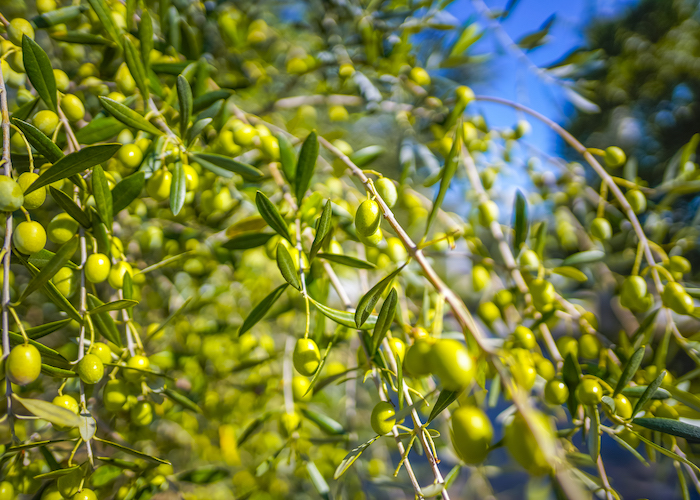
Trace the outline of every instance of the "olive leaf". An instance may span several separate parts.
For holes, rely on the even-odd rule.
[[[247,232],[238,235],[221,245],[228,250],[242,250],[259,247],[266,244],[276,234],[272,233]]]
[[[39,98],[37,97],[24,104],[18,108],[12,113],[12,117],[23,121],[28,119],[32,114],[34,109],[39,101]]]
[[[267,411],[262,414],[258,417],[254,419],[251,423],[247,425],[237,438],[237,446],[240,447],[258,430],[260,429],[265,422],[277,412],[271,411]]]
[[[439,395],[437,400],[434,405],[432,409],[426,424],[428,424],[433,421],[436,417],[452,404],[457,398],[461,391],[456,391],[442,390]]]
[[[313,260],[316,255],[321,248],[325,239],[332,229],[332,203],[329,199],[324,206],[322,213],[317,222],[316,227],[316,232],[309,254],[310,259]]]
[[[99,99],[103,107],[115,118],[128,126],[156,136],[162,135],[162,133],[159,129],[140,114],[125,105],[107,97],[100,96]]]
[[[336,480],[342,476],[353,464],[360,456],[373,442],[377,440],[381,436],[376,436],[350,451],[337,467],[333,477]]]
[[[289,183],[294,186],[296,171],[296,153],[290,141],[284,133],[276,134],[279,146],[280,161],[283,174]]]
[[[284,284],[279,286],[264,298],[260,303],[256,305],[243,322],[238,332],[239,336],[248,331],[264,317],[286,289],[288,284]]]
[[[562,263],[563,266],[568,266],[588,264],[597,262],[602,261],[605,257],[605,252],[598,250],[588,250],[573,254],[564,259]]]
[[[187,192],[186,189],[186,178],[183,165],[181,161],[176,161],[172,174],[172,179],[170,191],[170,208],[173,215],[178,215],[178,214],[184,205]]]
[[[91,180],[92,184],[92,189],[98,214],[103,222],[108,228],[112,228],[113,216],[113,203],[112,194],[109,188],[108,182],[103,169],[100,165],[96,165],[93,169]]]
[[[120,31],[117,27],[113,19],[111,10],[106,4],[105,0],[88,0],[89,3],[103,27],[108,35],[114,42],[119,43],[120,39]]]
[[[64,210],[64,211],[85,228],[92,228],[92,223],[88,214],[81,209],[72,199],[72,198],[63,192],[50,185],[49,191],[57,205]]]
[[[202,413],[202,411],[195,403],[185,396],[174,390],[167,387],[163,390],[163,394],[176,403],[196,413]]]
[[[292,244],[294,244],[286,223],[273,203],[261,191],[257,191],[255,201],[260,215],[270,227]]]
[[[92,144],[105,141],[118,135],[121,131],[125,129],[126,125],[112,116],[100,116],[90,121],[86,126],[75,132],[76,140],[81,144]]]
[[[187,131],[185,138],[186,144],[187,146],[191,145],[194,141],[204,130],[213,120],[212,118],[205,118],[195,122]]]
[[[252,181],[260,181],[263,177],[262,172],[253,166],[243,162],[217,154],[203,153],[188,153],[188,156],[194,161],[198,163],[203,167],[223,177],[231,178],[234,173],[241,175],[244,179]]]
[[[323,315],[341,325],[351,328],[357,328],[355,321],[355,313],[338,310],[324,305],[310,297],[309,299]],[[363,330],[369,330],[373,329],[378,319],[376,315],[370,315],[364,323],[358,328]]]
[[[322,253],[318,253],[317,257],[342,265],[359,269],[365,269],[369,270],[376,269],[376,265],[367,261],[359,259],[355,257],[340,254]]]
[[[298,290],[301,290],[301,284],[300,279],[292,258],[286,247],[282,244],[277,244],[276,258],[278,267],[285,280],[292,286]]]
[[[529,209],[527,201],[525,197],[520,190],[517,190],[514,201],[513,218],[513,226],[514,232],[513,247],[516,253],[519,252],[522,246],[527,240],[529,229]]]
[[[556,267],[550,270],[552,273],[557,274],[581,282],[587,282],[588,278],[585,273],[573,267],[567,266],[562,266],[560,267]]]
[[[210,466],[204,466],[195,469],[179,473],[177,476],[177,481],[183,481],[201,485],[202,484],[209,484],[228,478],[231,474],[230,470],[226,467]]]
[[[642,393],[634,407],[632,415],[636,415],[652,397],[652,396],[660,386],[666,374],[664,369],[656,378],[652,383],[648,385],[644,392]]]
[[[52,479],[56,478],[61,477],[79,469],[80,468],[79,464],[74,466],[55,470],[45,473],[34,476],[33,479],[37,480]]]
[[[386,152],[386,148],[382,146],[376,145],[371,145],[356,151],[350,154],[349,158],[356,166],[361,167],[367,165],[373,161]]]
[[[640,398],[647,390],[649,386],[644,385],[640,386],[626,387],[620,392],[625,396],[629,398]],[[655,400],[662,400],[671,398],[671,394],[668,390],[659,387],[650,395],[650,399]]]
[[[373,310],[380,297],[391,284],[396,276],[400,273],[404,266],[401,266],[380,281],[361,298],[357,307],[355,314],[355,324],[358,328],[362,326]]]
[[[300,151],[298,160],[295,171],[295,192],[298,206],[304,200],[304,196],[309,188],[314,172],[319,151],[319,145],[316,132],[312,131],[305,140]]]
[[[25,328],[25,332],[30,339],[38,339],[50,334],[68,325],[71,320],[67,318],[68,319],[64,319],[52,322],[26,329]]]
[[[652,430],[682,438],[691,443],[700,443],[700,427],[695,425],[690,424],[678,420],[666,418],[633,418],[632,423],[646,428]]]
[[[394,318],[398,301],[398,294],[396,289],[392,289],[383,304],[372,334],[372,346],[371,353],[372,357],[376,353],[390,328]]]
[[[543,259],[545,246],[547,237],[548,222],[546,220],[539,223],[536,230],[535,237],[534,250],[537,254],[541,261]]]
[[[77,235],[61,246],[54,256],[51,259],[31,280],[20,296],[19,300],[20,304],[25,298],[38,289],[46,284],[71,258],[77,250],[79,245],[79,239]]]
[[[172,464],[169,461],[152,456],[142,452],[117,443],[100,438],[95,436],[94,440],[101,442],[107,445],[129,454],[148,461],[159,464],[164,464],[168,465]]]
[[[626,363],[619,380],[615,388],[613,396],[617,396],[627,385],[633,378],[641,364],[645,350],[644,346],[637,349]]]
[[[56,113],[58,112],[58,100],[56,83],[55,78],[49,57],[43,49],[30,37],[24,35],[22,39],[22,50],[23,62],[26,73],[32,85],[46,105],[50,110]]]
[[[119,150],[122,144],[102,144],[96,145],[88,146],[63,157],[57,161],[42,174],[29,186],[25,192],[25,196],[30,193],[39,188],[82,172],[108,160]]]
[[[674,399],[699,412],[700,412],[700,398],[690,393],[677,388],[676,386],[668,385],[666,389]]]
[[[591,405],[586,405],[586,412],[589,418],[590,423],[590,427],[587,438],[588,451],[593,461],[596,462],[600,455],[601,438],[600,421],[600,415],[597,406]]]
[[[139,53],[131,39],[130,35],[124,34],[122,40],[124,58],[129,71],[135,82],[141,94],[142,97],[146,102],[149,98],[149,91],[147,75]]]
[[[23,398],[13,393],[13,397],[20,403],[30,412],[34,415],[50,422],[54,424],[72,428],[80,425],[81,420],[80,416],[67,409],[46,401],[34,399]]]
[[[42,155],[50,162],[53,163],[57,161],[64,156],[63,152],[45,134],[31,124],[17,118],[13,118],[12,121],[24,134],[30,144]]]
[[[124,178],[113,188],[112,193],[113,213],[117,213],[126,208],[136,199],[138,198],[145,185],[145,172],[137,172]]]
[[[632,431],[637,438],[648,446],[671,458],[675,460],[683,463],[693,468],[698,472],[700,472],[700,468],[692,462],[686,458],[679,455],[674,452],[667,449],[661,446],[646,438],[640,434],[636,432]]]
[[[90,316],[96,328],[103,337],[113,343],[120,347],[123,345],[119,331],[113,318],[108,312],[99,312],[101,313],[91,314]],[[93,310],[105,305],[101,300],[92,294],[88,294],[87,297],[89,309]]]
[[[80,31],[58,31],[56,32],[50,32],[49,35],[52,39],[60,42],[80,44],[81,45],[111,45],[114,43],[102,36]]]
[[[459,164],[459,160],[462,146],[461,136],[458,132],[450,150],[446,158],[441,181],[439,189],[427,219],[424,235],[427,236],[434,221],[441,207],[450,184]]]
[[[176,85],[177,87],[177,92],[180,110],[180,133],[181,137],[185,137],[189,121],[191,117],[193,106],[193,100],[192,91],[189,83],[185,77],[182,74],[178,76]]]
[[[192,112],[197,113],[207,108],[217,102],[221,100],[229,98],[233,93],[233,91],[229,89],[220,89],[211,91],[198,96],[193,100],[192,107]]]
[[[305,417],[313,423],[321,430],[327,434],[332,435],[343,435],[347,433],[341,424],[326,415],[320,413],[307,408],[303,408],[302,412]]]
[[[145,71],[149,73],[150,67],[150,59],[152,51],[154,47],[154,38],[153,23],[149,12],[147,8],[142,8],[138,30],[138,36],[140,43],[140,53],[143,63]]]
[[[82,317],[72,304],[58,291],[53,283],[49,280],[44,283],[44,291],[49,299],[61,310],[65,312],[70,318],[81,324],[83,321]],[[15,253],[15,255],[27,268],[34,277],[41,271],[35,266],[26,260],[22,255]]]
[[[130,299],[119,299],[117,300],[93,307],[88,310],[88,314],[93,315],[111,311],[117,311],[129,308],[138,305],[138,301]],[[127,272],[125,275],[125,279],[128,274]]]
[[[32,18],[32,23],[38,28],[42,29],[66,23],[75,19],[88,9],[88,7],[83,5],[73,5],[71,6],[63,7],[42,14]]]
[[[96,431],[96,421],[93,417],[89,415],[81,414],[80,417],[81,421],[78,427],[79,429],[80,435],[83,441],[88,441],[92,439],[95,435]]]

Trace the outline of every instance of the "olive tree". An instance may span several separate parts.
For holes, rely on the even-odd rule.
[[[608,475],[602,442],[621,447],[631,460],[674,466],[681,495],[700,485],[691,444],[697,442],[700,399],[694,394],[700,372],[692,266],[683,255],[693,245],[694,225],[662,225],[675,200],[663,196],[683,179],[673,176],[654,188],[616,174],[628,160],[621,148],[589,149],[558,124],[522,104],[475,93],[456,78],[478,63],[469,50],[481,34],[476,24],[459,25],[443,10],[449,2],[195,3],[91,0],[66,5],[42,0],[4,5],[0,99],[3,144],[0,207],[4,216],[2,332],[6,409],[1,423],[0,498],[89,499],[206,498],[375,497],[381,488],[401,488],[407,498],[481,498],[498,493],[501,477],[522,470],[532,498],[620,498],[615,477]],[[505,106],[554,130],[596,174],[596,183],[586,183],[582,164],[565,162],[528,144],[529,122],[523,118],[509,128],[491,128],[479,110],[481,101]],[[608,297],[619,336],[601,335],[599,297]],[[514,171],[533,181],[510,196]],[[695,161],[695,142],[681,150],[681,164]],[[575,96],[573,82],[559,81]]]

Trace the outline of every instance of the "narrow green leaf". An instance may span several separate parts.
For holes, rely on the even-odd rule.
[[[346,432],[342,425],[333,419],[325,415],[307,408],[303,408],[302,412],[305,417],[312,422],[321,430],[327,434],[332,435],[344,435]]]
[[[619,380],[615,388],[613,396],[617,396],[627,385],[633,378],[641,364],[645,350],[644,346],[637,349],[626,363]]]
[[[19,107],[12,113],[12,117],[16,119],[26,121],[32,114],[36,106],[40,99],[37,97]]]
[[[520,190],[517,190],[514,202],[513,219],[514,236],[513,245],[515,252],[519,252],[521,247],[527,240],[529,229],[529,210],[527,200]]]
[[[24,331],[30,339],[38,339],[48,335],[66,326],[70,323],[71,319],[64,319],[60,320],[35,327],[29,328]]]
[[[248,424],[240,434],[237,439],[237,446],[240,447],[256,432],[258,431],[267,420],[277,412],[268,411],[264,413],[255,419],[249,424]]]
[[[79,469],[80,468],[79,464],[74,466],[62,469],[55,470],[45,473],[34,476],[34,479],[40,481],[46,479],[52,479],[56,478],[61,477]]]
[[[185,136],[192,112],[193,106],[193,100],[192,91],[188,81],[184,76],[178,74],[177,83],[177,92],[180,110],[180,133],[181,137]]]
[[[171,186],[170,191],[170,207],[173,215],[177,215],[184,205],[187,192],[186,191],[186,178],[183,165],[181,161],[177,161],[174,166]]]
[[[342,476],[353,464],[368,447],[375,441],[380,437],[377,436],[362,444],[350,451],[339,465],[336,470],[334,474],[334,479],[336,480]]]
[[[22,40],[22,51],[23,61],[26,73],[32,85],[46,105],[51,111],[58,112],[58,98],[55,78],[49,57],[43,49],[32,39],[25,35]]]
[[[209,107],[218,101],[229,98],[234,92],[229,89],[218,89],[198,96],[193,100],[192,107],[192,112],[197,113]]]
[[[376,353],[390,328],[394,318],[398,301],[398,294],[396,289],[392,289],[383,304],[373,331],[372,338],[372,347],[371,354],[374,355]]]
[[[74,254],[77,250],[79,245],[79,239],[77,235],[61,246],[54,256],[45,267],[42,268],[36,276],[34,276],[22,293],[19,300],[20,303],[33,292],[40,288],[56,274]]]
[[[80,425],[78,426],[81,438],[86,442],[91,440],[94,436],[96,432],[96,421],[92,416],[88,415],[80,415],[81,421]]]
[[[548,224],[546,220],[538,224],[537,229],[535,236],[534,250],[538,255],[541,261],[543,259],[545,244],[546,244]]]
[[[90,218],[87,213],[82,210],[68,195],[61,191],[51,186],[50,185],[49,190],[56,204],[75,220],[86,228],[91,228],[92,224]]]
[[[138,30],[140,45],[141,60],[142,60],[146,71],[148,72],[150,64],[150,59],[152,51],[154,47],[154,36],[152,19],[148,8],[144,6],[141,11],[141,15]]]
[[[565,259],[562,263],[563,266],[570,266],[588,264],[597,262],[602,261],[605,257],[605,252],[598,250],[587,250],[571,255]]]
[[[192,144],[194,141],[204,130],[213,120],[212,118],[205,118],[195,122],[187,131],[185,139],[188,146]]]
[[[650,465],[645,458],[634,448],[629,444],[618,436],[614,434],[607,434],[612,438],[621,446],[626,449],[636,457],[643,464],[648,467]]]
[[[46,440],[31,442],[9,446],[6,451],[10,453],[16,452],[56,443],[66,442],[66,439],[60,439],[56,440]]]
[[[285,283],[274,290],[269,294],[257,305],[254,308],[246,318],[240,328],[238,334],[239,336],[248,331],[264,317],[286,289],[288,285]]]
[[[700,472],[700,468],[692,462],[686,458],[682,457],[674,452],[667,449],[661,446],[646,438],[640,434],[636,432],[632,431],[640,440],[648,446],[673,459],[683,463],[693,468],[698,472]]]
[[[647,390],[649,386],[644,385],[640,386],[626,387],[620,392],[625,396],[629,398],[640,398]],[[661,388],[658,388],[651,394],[650,399],[655,400],[662,400],[671,398],[671,393],[665,389]]]
[[[427,219],[424,235],[429,234],[431,226],[436,218],[449,188],[450,184],[459,164],[460,153],[462,146],[462,142],[460,134],[456,134],[456,136],[449,153],[446,158],[439,190],[434,201],[430,212]]]
[[[403,268],[403,266],[397,269],[380,281],[361,298],[355,313],[355,324],[358,328],[362,326],[373,310],[380,297],[390,285]]]
[[[636,415],[652,397],[652,396],[660,386],[666,374],[665,370],[660,373],[652,383],[648,385],[646,389],[639,398],[633,410],[633,415]]]
[[[594,462],[597,462],[598,458],[600,455],[601,437],[600,432],[600,415],[597,406],[591,405],[586,405],[586,412],[590,421],[590,428],[588,432],[587,439],[588,450],[591,457]]]
[[[146,72],[139,53],[136,48],[129,35],[124,34],[122,40],[124,58],[127,66],[144,100],[149,99],[148,80]]]
[[[101,116],[92,120],[84,127],[80,129],[75,133],[77,141],[81,144],[92,144],[105,141],[118,135],[121,131],[125,129],[126,125],[112,116]]]
[[[270,227],[292,244],[294,244],[286,223],[274,204],[260,191],[257,191],[255,201],[260,215]]]
[[[113,20],[112,16],[112,12],[104,0],[88,0],[88,1],[104,28],[106,33],[114,42],[119,43],[120,41],[120,32]]]
[[[208,466],[204,466],[193,470],[183,472],[177,475],[177,480],[188,482],[199,485],[204,484],[209,484],[228,478],[231,474],[230,469],[226,467]]]
[[[681,390],[674,386],[668,384],[667,389],[668,391],[674,399],[699,412],[700,412],[700,398],[688,392]]]
[[[102,36],[80,31],[60,31],[58,32],[49,32],[49,36],[53,39],[60,42],[77,44],[82,45],[111,45],[114,43]]]
[[[46,401],[19,397],[16,393],[12,396],[25,407],[30,412],[34,415],[55,424],[70,428],[80,426],[80,416],[67,409]]]
[[[59,292],[51,281],[47,281],[44,285],[44,290],[47,296],[57,307],[78,323],[82,323],[82,317],[72,304]],[[26,260],[22,255],[15,253],[15,255],[28,269],[33,276],[36,276],[40,271],[36,266]]]
[[[580,282],[587,282],[588,278],[585,273],[573,267],[567,266],[562,266],[551,269],[551,272]]]
[[[373,145],[361,149],[354,152],[350,154],[349,158],[357,167],[362,167],[367,165],[376,159],[381,155],[386,152],[386,148],[378,145]]]
[[[147,120],[142,115],[121,103],[107,97],[101,96],[99,98],[102,105],[112,116],[123,123],[128,126],[156,136],[162,135],[162,132],[154,125]]]
[[[100,312],[102,313],[91,314],[91,317],[96,329],[106,339],[120,347],[123,346],[119,331],[112,316],[107,312]],[[92,310],[105,305],[101,300],[92,294],[88,294],[87,298],[89,308]]]
[[[163,394],[176,403],[182,406],[187,409],[196,413],[202,413],[202,411],[195,403],[185,396],[174,390],[167,387],[163,390]]]
[[[101,438],[95,437],[94,440],[101,442],[126,453],[151,462],[159,464],[164,464],[168,465],[172,464],[169,461],[158,458],[139,451],[114,442],[109,441]]]
[[[633,418],[632,423],[646,428],[655,431],[682,438],[691,443],[700,443],[700,427],[695,425],[689,424],[678,420],[666,418]]]
[[[376,265],[366,261],[353,257],[345,255],[325,253],[319,253],[317,257],[342,265],[359,269],[366,269],[371,270],[376,269]]]
[[[424,498],[432,498],[440,495],[445,486],[443,482],[437,482],[439,483],[434,483],[428,486],[421,488],[421,493]]]
[[[60,148],[53,143],[45,134],[31,124],[13,117],[12,122],[22,131],[30,144],[42,155],[50,162],[54,163],[64,156],[64,155]]]
[[[219,175],[230,178],[233,173],[239,174],[245,179],[251,181],[259,181],[264,177],[261,171],[251,165],[245,163],[240,161],[217,154],[201,153],[189,153],[189,156],[203,167]]]
[[[144,172],[137,172],[121,180],[112,190],[113,213],[117,213],[126,208],[136,199],[138,198],[145,184],[145,176]]]
[[[432,422],[435,418],[447,408],[456,400],[459,395],[461,391],[454,391],[442,390],[439,395],[438,399],[434,405],[427,422],[428,423]]]
[[[409,417],[414,410],[419,411],[427,402],[427,400],[423,398],[419,398],[419,399],[409,406],[405,406],[396,412],[395,416],[389,416],[386,420],[394,419],[399,422],[408,417]],[[431,393],[435,391],[431,391],[430,395]]]
[[[98,145],[88,146],[63,157],[57,161],[34,181],[25,192],[25,195],[30,193],[39,188],[82,172],[108,160],[119,150],[122,144],[102,144]]]
[[[562,373],[564,383],[566,384],[569,391],[569,397],[567,403],[571,414],[575,414],[578,407],[578,400],[576,397],[576,389],[580,381],[582,375],[581,368],[576,358],[570,352],[565,356]]]
[[[93,308],[89,309],[88,314],[93,315],[102,313],[110,311],[117,311],[129,308],[138,305],[138,301],[130,299],[119,299],[114,301],[103,304]]]
[[[74,378],[78,376],[76,372],[71,370],[64,369],[56,367],[47,364],[41,363],[41,373],[51,377],[59,379]]]
[[[90,215],[92,222],[92,234],[97,243],[98,252],[108,255],[110,254],[111,246],[111,241],[107,227],[101,222],[99,215],[94,207],[90,206],[88,209],[91,215]]]
[[[109,188],[108,182],[103,169],[100,165],[96,165],[93,169],[91,180],[92,184],[92,189],[98,214],[99,214],[102,221],[107,227],[111,229],[113,220],[113,205],[112,194]]]
[[[278,244],[276,254],[277,264],[280,271],[285,280],[292,286],[298,290],[301,290],[301,284],[300,279],[292,258],[289,252],[283,244]]]
[[[279,144],[280,156],[280,161],[283,173],[288,182],[293,186],[294,186],[296,171],[296,153],[291,143],[285,134],[281,133],[276,135]]]
[[[295,192],[297,201],[299,206],[303,200],[306,193],[310,186],[311,180],[313,176],[319,151],[319,146],[316,132],[312,131],[305,140],[300,151],[295,173]]]
[[[47,250],[45,248],[35,253],[28,258],[28,262],[36,266],[39,270],[46,266],[53,257],[54,257],[55,253]],[[70,267],[72,269],[78,269],[78,265],[71,261],[66,262],[66,267]]]
[[[353,329],[358,328],[355,323],[355,319],[354,313],[339,310],[328,307],[309,297],[310,300],[322,314],[339,324]],[[365,322],[359,329],[364,330],[369,330],[373,329],[377,321],[377,315],[370,315]]]
[[[67,23],[79,17],[83,12],[87,10],[87,7],[83,5],[73,5],[60,8],[41,14],[31,19],[32,23],[38,28],[43,29],[58,25]]]
[[[247,232],[238,235],[223,244],[223,247],[229,250],[244,250],[259,247],[267,243],[276,234],[271,233]]]
[[[316,232],[309,255],[310,259],[313,260],[318,252],[321,248],[325,239],[332,229],[332,203],[329,199],[324,206],[322,213],[317,222],[316,228]]]

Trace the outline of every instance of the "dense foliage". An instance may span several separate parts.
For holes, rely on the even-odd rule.
[[[696,395],[700,363],[692,265],[683,255],[693,247],[693,223],[665,224],[663,204],[649,203],[658,190],[617,175],[628,157],[613,143],[589,150],[552,121],[518,104],[482,95],[454,80],[478,63],[469,50],[480,35],[477,25],[459,26],[444,9],[449,2],[194,3],[91,0],[66,5],[40,0],[33,4],[3,2],[2,76],[0,82],[3,146],[0,204],[4,219],[2,329],[6,408],[1,425],[0,498],[76,499],[377,497],[398,488],[408,497],[496,497],[513,480],[531,498],[620,498],[616,476],[607,474],[608,443],[633,460],[673,467],[675,494],[700,483],[692,445],[699,440],[700,399]],[[474,101],[498,102],[553,127],[601,180],[597,191],[587,185],[584,168],[532,150],[527,120],[496,130],[475,109]],[[694,166],[696,142],[680,148],[680,164]],[[601,335],[610,314],[621,324],[618,336]],[[525,175],[533,182],[511,196],[513,182]],[[676,170],[662,182],[682,186],[684,171]]]

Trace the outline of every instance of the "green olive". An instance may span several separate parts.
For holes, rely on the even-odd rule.
[[[518,325],[515,329],[513,336],[514,341],[517,346],[530,350],[532,350],[537,344],[536,338],[534,334],[531,329],[526,327],[522,325]]]
[[[28,210],[33,210],[42,206],[46,198],[46,187],[40,187],[24,197],[23,207]],[[18,183],[24,193],[29,187],[39,176],[32,172],[25,172],[19,176],[17,183]]]
[[[579,349],[578,342],[576,339],[570,336],[565,335],[556,340],[557,349],[563,357],[566,358],[568,354],[571,354],[573,358],[578,358]]]
[[[128,273],[133,279],[133,270],[130,264],[124,261],[119,261],[113,266],[111,268],[108,275],[108,281],[111,287],[115,289],[121,289],[124,285],[124,276]]]
[[[13,212],[20,209],[23,206],[24,202],[23,188],[10,177],[4,175],[0,175],[0,211],[9,212]]]
[[[409,347],[405,355],[404,366],[406,371],[413,376],[420,377],[428,375],[431,370],[429,366],[429,357],[432,345],[430,341],[426,339],[418,339]]]
[[[491,226],[492,223],[498,220],[499,214],[499,210],[497,205],[493,200],[488,200],[479,204],[478,208],[479,214],[479,224],[487,228]]]
[[[83,489],[75,494],[71,499],[72,500],[97,500],[97,496],[93,490],[87,488],[83,488]]]
[[[21,344],[13,347],[5,362],[6,374],[10,381],[18,385],[27,385],[33,382],[39,377],[41,370],[41,356],[37,348],[29,344]]]
[[[78,492],[84,477],[82,469],[78,469],[74,471],[59,477],[57,481],[57,487],[64,499],[70,499]]]
[[[130,422],[139,427],[147,426],[152,423],[153,419],[153,409],[151,403],[147,401],[138,401],[130,410]]]
[[[295,368],[301,375],[307,376],[313,376],[319,366],[321,357],[318,347],[314,341],[310,339],[302,339],[297,340],[293,354],[293,364]]]
[[[457,340],[447,339],[441,339],[432,346],[429,352],[428,359],[428,363],[430,367],[430,371],[439,378],[442,385],[445,389],[452,391],[457,391],[462,389],[468,385],[474,378],[476,371],[476,366],[465,345]]]
[[[40,223],[33,221],[24,221],[17,225],[13,234],[13,242],[17,250],[21,253],[31,255],[45,248],[46,240],[46,233],[43,227]]]
[[[358,235],[365,237],[370,237],[378,230],[381,222],[381,211],[378,203],[373,200],[365,200],[360,205],[357,210],[355,217],[355,224]]]
[[[108,277],[110,273],[111,265],[109,258],[105,254],[99,253],[95,253],[88,256],[85,265],[85,276],[88,281],[92,283],[100,283],[105,281]]]
[[[532,475],[539,476],[551,471],[551,467],[547,461],[547,457],[540,447],[536,438],[523,416],[518,412],[509,424],[505,425],[504,440],[506,447],[513,458]],[[533,424],[544,439],[548,441],[553,440],[554,432],[551,422],[547,416],[534,410],[530,415]]]
[[[75,275],[72,269],[68,267],[63,267],[57,271],[51,279],[51,281],[59,292],[65,297],[69,297],[74,293],[77,288],[77,280],[75,279]]]
[[[581,403],[585,405],[596,405],[601,402],[603,394],[603,390],[600,384],[596,380],[584,377],[576,388],[576,396]]]
[[[389,402],[382,401],[373,408],[371,415],[371,427],[378,435],[384,435],[391,432],[396,422],[395,418],[393,418],[396,414],[394,406]]]
[[[615,168],[623,165],[626,161],[626,156],[624,152],[621,148],[614,146],[609,146],[605,151],[604,159],[607,166],[611,168]]]
[[[96,384],[101,380],[104,374],[104,366],[100,358],[93,354],[86,354],[80,361],[77,366],[77,373],[82,381],[87,384]]]
[[[100,342],[96,342],[91,346],[90,353],[95,355],[101,360],[103,364],[112,362],[112,357],[111,350],[107,344]]]
[[[35,35],[34,29],[28,20],[21,18],[16,18],[11,21],[7,27],[7,31],[8,39],[15,45],[21,47],[22,45],[22,38],[26,35],[29,39],[34,39]]]
[[[491,281],[491,277],[489,271],[484,267],[480,265],[474,265],[472,269],[472,286],[475,292],[478,292],[484,289]]]
[[[393,337],[387,340],[393,357],[399,357],[399,363],[403,363],[405,358],[406,350],[406,346],[404,342],[400,339],[396,337]]]
[[[625,198],[630,205],[632,209],[635,214],[640,214],[644,212],[647,207],[647,203],[646,196],[639,190],[635,189],[631,189],[625,194]]]
[[[183,169],[185,176],[186,189],[188,192],[192,192],[196,191],[199,185],[199,175],[193,167],[189,165],[183,165]]]
[[[465,106],[474,100],[475,95],[473,91],[470,87],[466,86],[458,86],[455,91],[455,95],[457,100],[461,105]]]
[[[673,272],[684,274],[686,274],[690,272],[692,268],[690,263],[688,259],[679,255],[675,255],[670,257],[668,265],[668,268]]]
[[[364,244],[370,247],[375,247],[381,242],[383,238],[383,234],[380,226],[374,233],[369,236],[364,236],[359,233],[357,235],[359,240]]]
[[[0,484],[0,500],[15,500],[15,494],[14,487],[12,483],[8,481],[2,481]]]
[[[74,122],[82,120],[85,115],[85,107],[81,100],[76,96],[72,94],[65,94],[61,100],[61,108],[69,121]]]
[[[628,276],[624,281],[621,290],[621,295],[624,300],[633,303],[642,300],[647,294],[647,284],[645,279],[640,276],[637,275],[633,276]]]
[[[451,421],[451,437],[453,446],[459,457],[467,464],[477,464],[483,461],[488,454],[489,449],[493,436],[493,428],[489,419],[485,413],[479,408],[471,406],[462,406],[452,413]]]
[[[280,416],[279,427],[280,432],[284,437],[288,437],[295,431],[300,428],[302,422],[300,417],[298,413],[286,413],[286,412]]]
[[[53,134],[57,127],[59,122],[59,118],[57,114],[52,111],[48,110],[42,110],[35,114],[32,121],[34,126],[46,135],[50,137]]]
[[[479,304],[478,309],[478,313],[482,320],[488,325],[492,325],[496,321],[501,318],[501,312],[499,308],[494,303],[490,301],[486,301]]]
[[[59,213],[48,223],[47,231],[49,240],[59,245],[62,245],[74,237],[77,232],[80,224],[67,213]]]
[[[549,405],[558,406],[564,404],[567,400],[569,396],[569,389],[563,381],[557,379],[553,379],[548,381],[545,386],[544,393],[545,400]]]
[[[269,136],[265,136],[261,138],[261,149],[266,156],[272,160],[276,161],[280,159],[280,153],[279,142],[277,138],[271,135]]]
[[[169,198],[172,181],[172,175],[168,170],[160,169],[151,176],[146,185],[146,191],[150,197],[157,201],[163,201]]]
[[[536,373],[541,376],[544,380],[549,381],[553,379],[556,374],[556,370],[553,363],[549,359],[542,358],[535,362]]]
[[[427,71],[420,67],[415,67],[410,70],[409,78],[419,86],[425,86],[430,85],[431,79]]]
[[[615,407],[615,414],[621,418],[626,420],[631,418],[633,409],[631,402],[622,394],[618,394],[618,395],[614,397]]]
[[[604,218],[598,217],[593,220],[591,224],[590,229],[591,236],[599,240],[604,241],[609,240],[612,236],[612,227],[609,221]]]
[[[118,154],[118,158],[125,167],[130,170],[136,169],[141,163],[143,159],[143,153],[141,149],[135,144],[124,144],[119,150]]]
[[[150,365],[148,357],[141,355],[134,355],[128,359],[126,364],[127,366],[124,370],[124,377],[128,380],[134,382],[138,381],[144,378],[145,374],[143,370],[148,370]]]
[[[396,187],[392,180],[385,177],[381,177],[383,178],[378,179],[374,184],[377,191],[378,195],[382,198],[389,208],[393,208],[398,200],[398,195]]]
[[[245,147],[251,147],[254,143],[255,137],[257,137],[257,132],[255,128],[249,125],[244,125],[233,131],[233,136],[236,144]]]
[[[122,409],[126,403],[128,393],[126,384],[122,380],[115,379],[107,382],[103,390],[103,396],[102,401],[108,411],[114,412]]]
[[[532,297],[533,303],[538,310],[543,311],[551,307],[556,298],[556,292],[553,285],[549,282],[542,279],[535,279],[530,283],[529,288]]]
[[[293,396],[296,401],[302,401],[306,402],[311,400],[313,396],[313,391],[307,391],[311,385],[310,381],[307,377],[299,376],[294,376],[292,379],[292,390]]]
[[[685,290],[683,286],[675,282],[670,282],[665,286],[661,297],[664,305],[678,314],[684,314],[688,315],[693,313],[695,307],[693,299]]]

